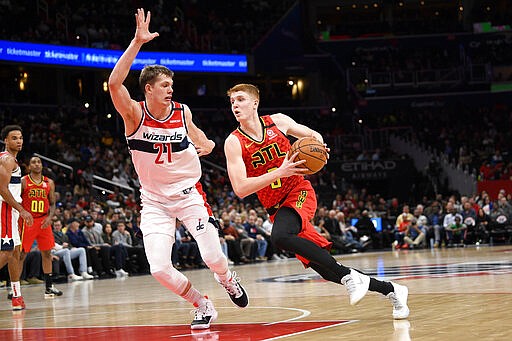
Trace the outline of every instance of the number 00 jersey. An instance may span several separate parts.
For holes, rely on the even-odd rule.
[[[142,113],[142,120],[134,133],[126,137],[135,169],[138,175],[141,186],[141,193],[153,200],[158,200],[163,197],[171,196],[188,188],[194,187],[201,177],[201,168],[199,158],[195,149],[188,137],[183,105],[173,101],[171,105],[171,110],[169,116],[162,120],[158,120],[151,115],[145,102],[140,102]]]
[[[231,133],[239,139],[242,151],[242,157],[245,164],[248,177],[255,177],[277,169],[282,163],[291,146],[288,139],[277,127],[269,115],[260,117],[263,130],[263,137],[262,141],[257,141],[246,134],[239,128]],[[265,208],[270,208],[282,202],[288,194],[304,177],[295,174],[294,176],[279,179],[270,185],[265,187],[257,192],[258,199]]]
[[[27,211],[31,213],[34,218],[37,218],[45,216],[48,214],[50,206],[49,199],[50,188],[49,179],[43,175],[40,183],[36,183],[28,174],[23,177],[26,185],[21,195],[22,199],[22,205]]]

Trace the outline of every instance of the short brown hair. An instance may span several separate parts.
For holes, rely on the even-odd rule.
[[[227,95],[230,97],[232,93],[239,91],[247,92],[258,100],[260,99],[259,93],[259,89],[255,86],[251,84],[249,84],[242,83],[234,86],[227,91]]]
[[[148,84],[153,85],[157,77],[162,74],[166,76],[172,77],[174,76],[174,72],[166,67],[162,65],[148,65],[143,68],[139,77],[139,84],[143,93],[145,93],[145,85]]]

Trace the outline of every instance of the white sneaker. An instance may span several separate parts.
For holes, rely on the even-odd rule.
[[[71,281],[80,281],[84,279],[82,276],[79,276],[73,273],[68,275],[68,280]]]
[[[237,276],[236,272],[231,272],[231,277],[228,281],[224,282],[220,280],[220,279],[216,273],[214,273],[214,277],[216,281],[224,287],[229,296],[233,303],[239,307],[243,308],[247,306],[249,302],[248,296],[243,286],[239,283],[240,279]]]
[[[408,293],[408,287],[391,282],[394,288],[394,292],[389,293],[386,297],[392,301],[393,307],[393,319],[406,319],[409,315],[409,309],[407,305]]]
[[[120,269],[115,271],[116,277],[117,278],[123,278],[128,277],[128,273],[122,269]]]
[[[218,312],[215,309],[211,300],[209,300],[207,296],[205,296],[206,300],[205,304],[196,308],[194,312],[194,318],[191,324],[191,329],[206,329],[210,328],[210,324],[216,320],[218,316]]]
[[[349,294],[350,300],[350,304],[354,305],[358,304],[361,299],[365,296],[367,292],[369,287],[370,277],[359,272],[353,269],[350,269],[350,274],[346,275],[342,278],[341,282],[346,288]]]
[[[94,279],[94,276],[93,276],[86,272],[82,272],[81,275],[81,277],[85,280],[90,280]]]

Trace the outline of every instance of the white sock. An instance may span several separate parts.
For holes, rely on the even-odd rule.
[[[183,298],[197,307],[205,304],[206,298],[196,289],[192,286],[191,286],[189,290],[183,295],[182,296]]]
[[[230,270],[229,269],[223,274],[217,274],[218,277],[221,282],[226,282],[230,280],[232,276],[232,274]]]
[[[89,273],[92,273],[93,272],[92,267],[93,266],[89,266],[87,269],[88,274]]]
[[[21,289],[20,282],[18,281],[14,282],[11,282],[11,286],[13,293],[13,297],[17,297],[21,296]]]

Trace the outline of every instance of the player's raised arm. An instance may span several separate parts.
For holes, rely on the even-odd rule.
[[[313,137],[323,143],[323,138],[321,134],[310,128],[304,125],[298,123],[290,117],[284,114],[280,113],[278,114],[271,115],[272,119],[276,125],[280,130],[286,134],[299,138],[304,137]]]
[[[141,114],[136,101],[132,100],[127,89],[123,84],[129,72],[131,66],[143,44],[150,41],[159,35],[157,32],[149,33],[149,26],[151,14],[148,10],[147,17],[142,9],[138,9],[136,15],[136,30],[135,35],[130,44],[116,64],[109,78],[109,89],[112,100],[116,109],[123,118],[125,125],[125,131],[127,135],[135,130],[140,120]]]

